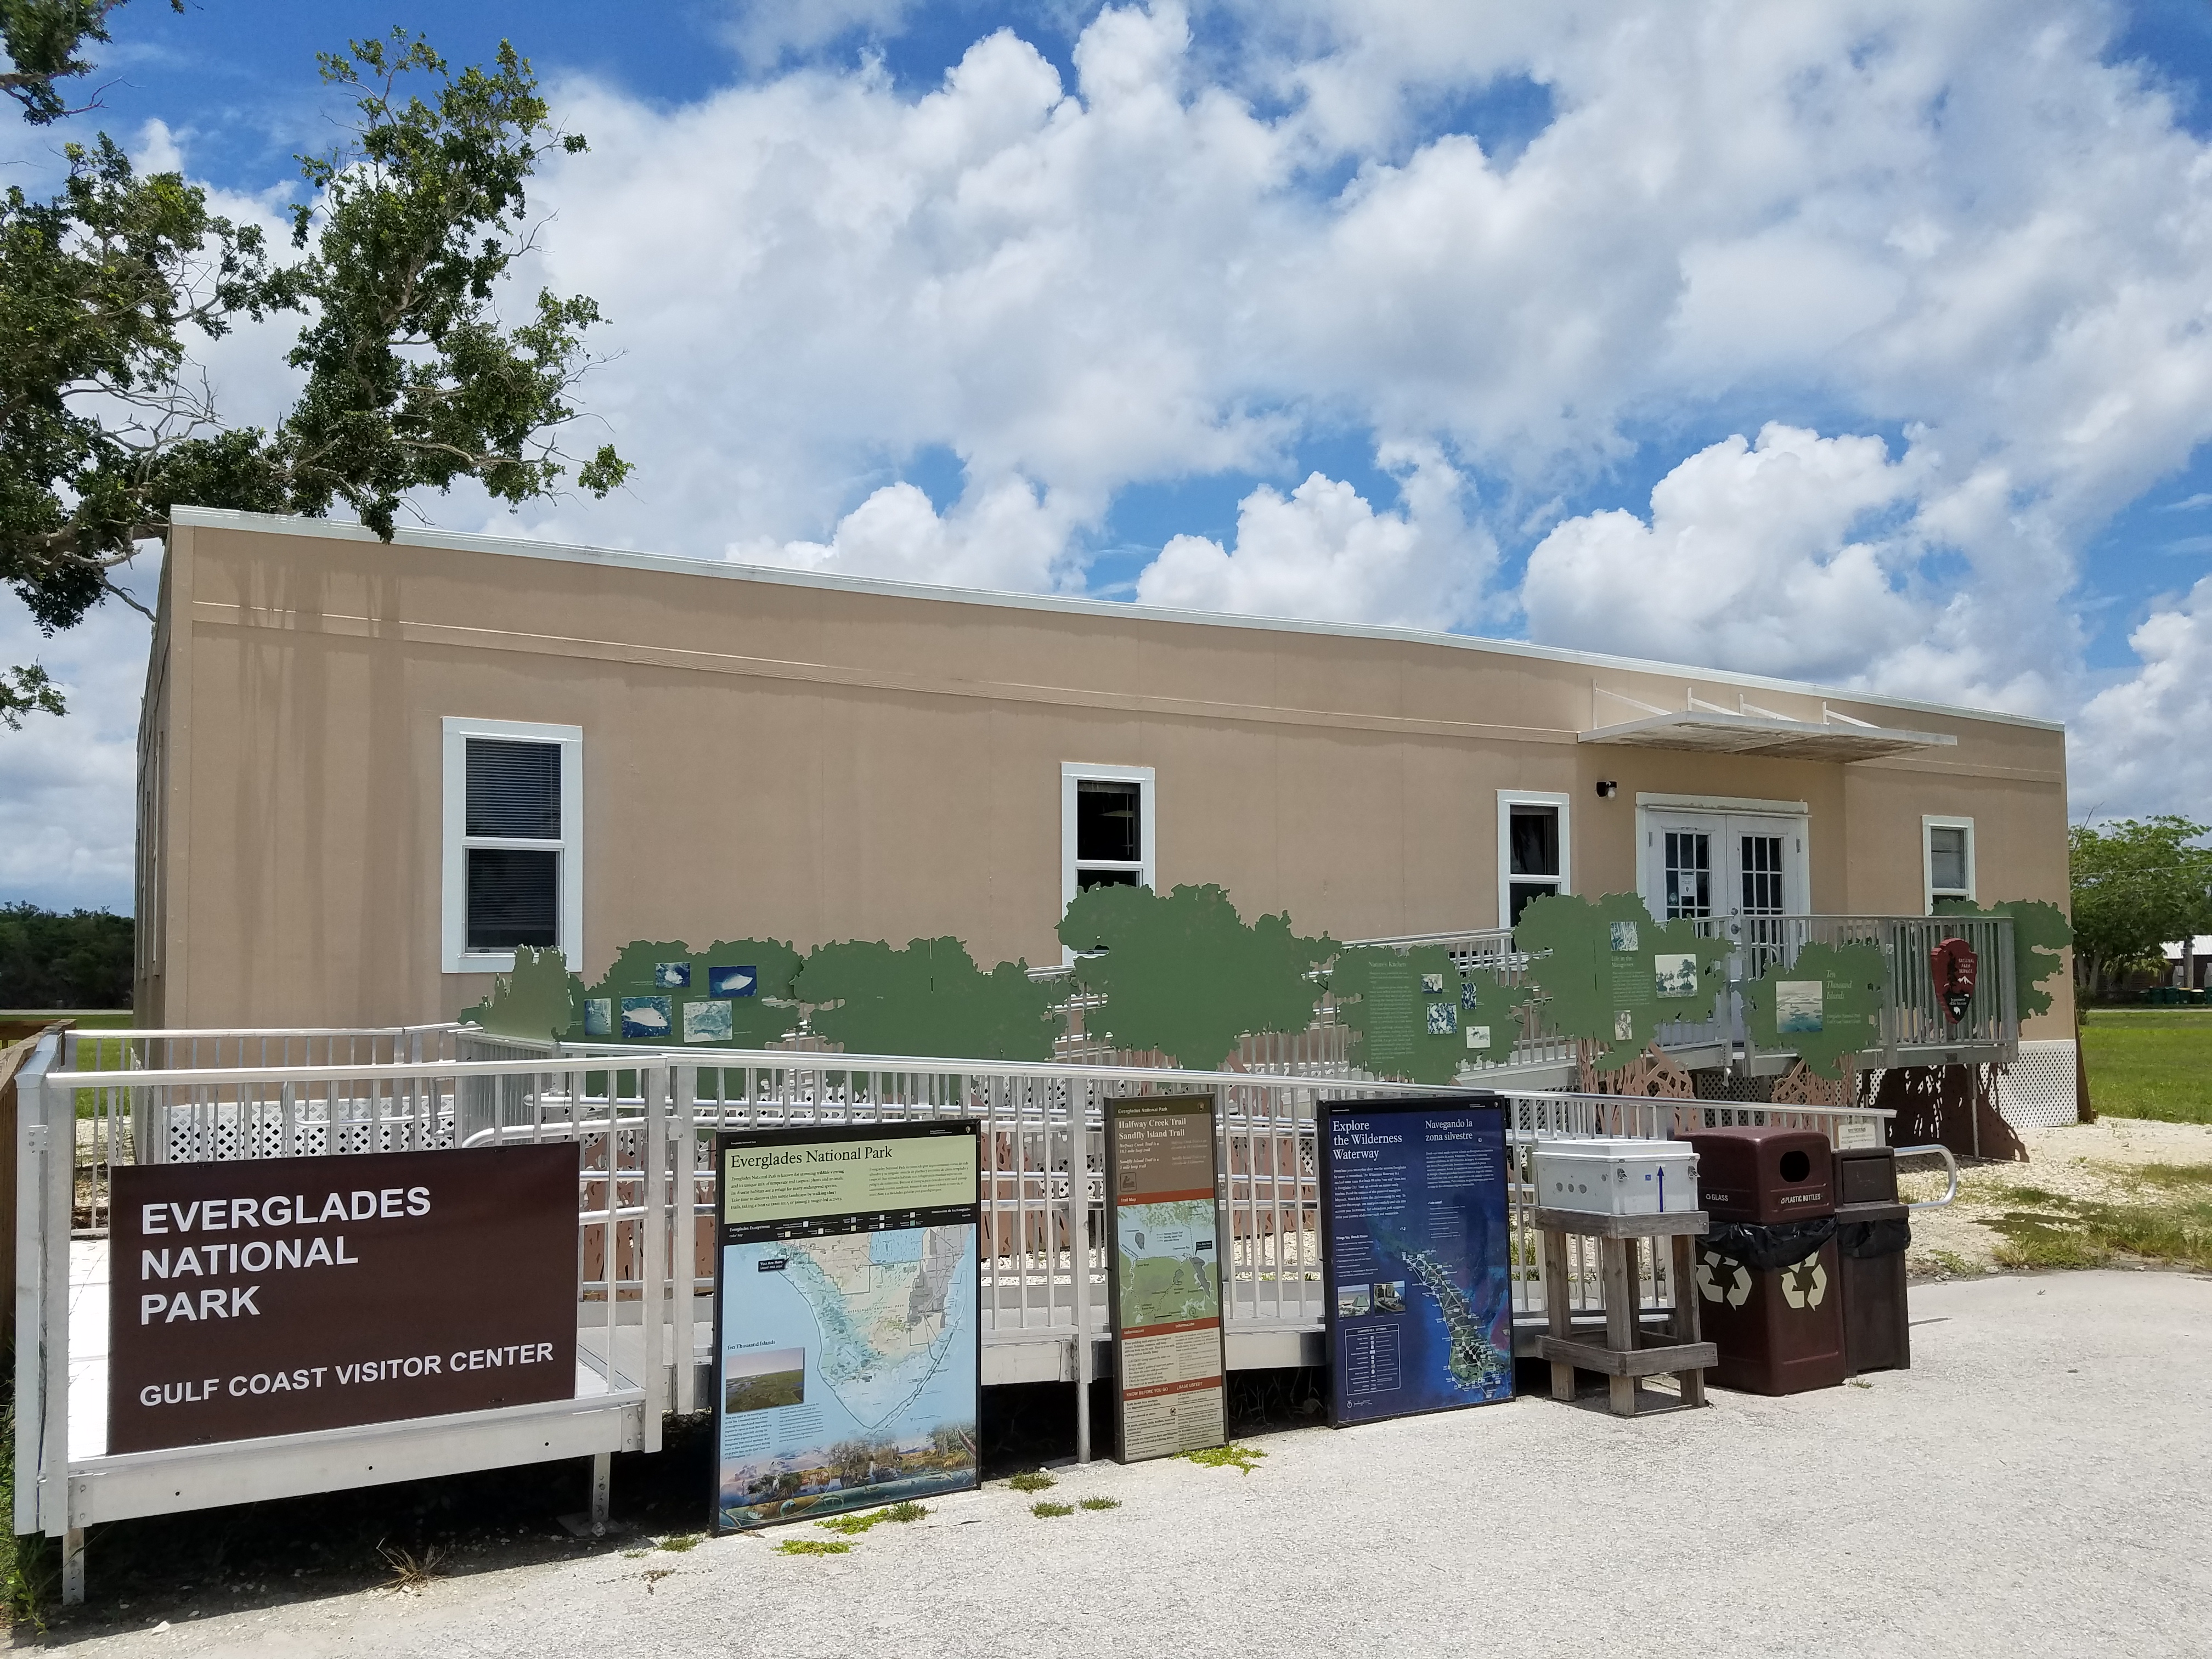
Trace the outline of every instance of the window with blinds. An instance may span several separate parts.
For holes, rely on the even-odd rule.
[[[550,948],[559,942],[562,835],[562,769],[560,744],[499,738],[469,738],[465,745],[465,855],[466,870],[465,941],[469,951],[508,951],[520,945]]]

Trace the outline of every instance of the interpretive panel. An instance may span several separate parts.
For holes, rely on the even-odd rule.
[[[717,1138],[718,1212],[714,1412],[718,1453],[714,1527],[723,1532],[907,1500],[978,1485],[980,1403],[977,1237],[980,1137],[973,1121],[724,1133]]]
[[[340,1427],[574,1397],[576,1377],[579,1152],[571,1145],[115,1167],[112,1188],[107,1451],[123,1453]]]
[[[1322,1103],[1320,1134],[1326,1323],[1330,1364],[1330,1421],[1335,1426],[1487,1403],[1512,1395],[1511,1292],[1504,1108],[1498,1096],[1486,1092],[1455,1097]]]
[[[1118,1459],[1127,1463],[1223,1444],[1225,1437],[1214,1100],[1208,1095],[1109,1101],[1106,1114],[1107,1178],[1114,1247],[1109,1257],[1109,1306],[1117,1346]]]

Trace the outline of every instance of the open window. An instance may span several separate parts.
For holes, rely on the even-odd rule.
[[[1062,767],[1062,837],[1063,866],[1062,914],[1078,893],[1101,885],[1154,885],[1154,780],[1153,769],[1069,763]]]
[[[517,946],[559,947],[572,966],[581,962],[581,728],[574,726],[448,718],[444,722],[442,964],[447,972],[509,972]]]
[[[1927,911],[1932,913],[1936,900],[1951,897],[1975,902],[1974,826],[1972,818],[1927,816],[1923,817],[1923,881]]]
[[[1498,792],[1499,910],[1500,926],[1515,927],[1528,903],[1542,896],[1571,892],[1569,854],[1569,798],[1564,794]]]

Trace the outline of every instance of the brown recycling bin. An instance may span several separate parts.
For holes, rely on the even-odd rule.
[[[1850,1373],[1911,1367],[1905,1249],[1911,1237],[1907,1206],[1899,1201],[1893,1148],[1839,1149],[1834,1154],[1838,1202],[1836,1211],[1845,1360]]]
[[[1847,1375],[1842,1324],[1839,1261],[1832,1234],[1834,1173],[1830,1143],[1820,1132],[1748,1127],[1692,1132],[1685,1137],[1698,1153],[1700,1205],[1711,1218],[1711,1232],[1696,1251],[1703,1337],[1717,1345],[1719,1360],[1706,1374],[1715,1385],[1773,1395],[1838,1385]]]

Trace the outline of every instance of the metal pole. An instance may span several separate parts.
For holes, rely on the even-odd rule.
[[[1071,1289],[1073,1298],[1077,1397],[1077,1460],[1079,1464],[1092,1461],[1091,1396],[1095,1359],[1091,1335],[1091,1279],[1089,1225],[1088,1091],[1071,1083],[1066,1091],[1069,1143],[1068,1205],[1070,1222]]]
[[[593,1455],[591,1461],[590,1519],[595,1535],[603,1532],[610,1518],[611,1503],[611,1453],[600,1452]]]

